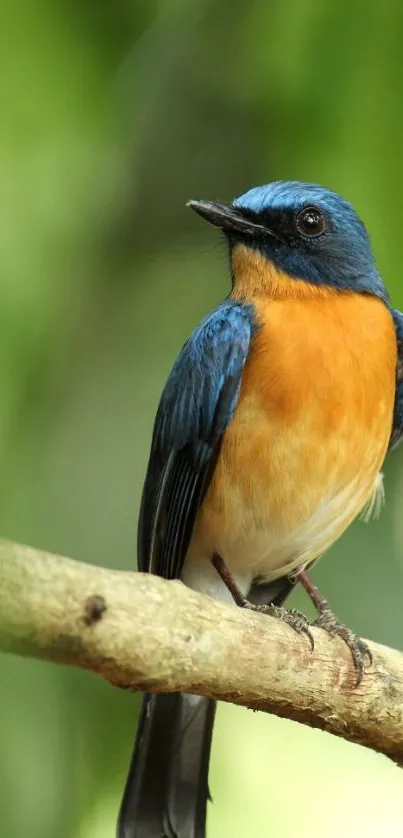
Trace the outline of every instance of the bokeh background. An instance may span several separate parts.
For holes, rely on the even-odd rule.
[[[196,321],[228,292],[226,250],[217,233],[184,208],[188,197],[229,199],[254,184],[284,177],[320,181],[352,199],[369,226],[380,267],[397,306],[403,306],[401,247],[403,217],[402,4],[307,0],[192,0],[116,0],[112,3],[71,0],[21,0],[0,6],[0,535],[113,568],[134,567],[136,521],[153,420],[161,388],[177,352]],[[90,674],[5,656],[0,659],[0,836],[13,838],[112,838],[134,734],[139,697],[118,691]],[[222,705],[218,713],[211,771],[214,804],[209,806],[209,838],[291,838],[403,836],[403,774],[382,756],[286,721]],[[362,635],[403,648],[403,452],[396,452],[386,466],[387,505],[377,523],[355,524],[314,573],[339,616]],[[293,604],[306,610],[307,602],[299,594]]]

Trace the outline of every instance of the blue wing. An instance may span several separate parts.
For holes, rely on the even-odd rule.
[[[175,363],[161,397],[154,427],[150,457],[143,492],[138,529],[138,562],[140,570],[152,572],[167,578],[179,578],[198,511],[210,482],[218,458],[222,436],[233,415],[239,395],[243,370],[254,326],[253,307],[227,300],[200,323],[184,346]]]
[[[393,425],[389,449],[390,450],[400,443],[403,437],[403,313],[395,309],[391,309],[395,327],[397,343],[397,348],[398,354],[396,376],[396,388],[394,412]]]

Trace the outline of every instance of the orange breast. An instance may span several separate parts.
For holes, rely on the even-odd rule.
[[[217,550],[235,573],[248,567],[254,577],[270,579],[307,564],[318,557],[337,539],[374,493],[379,473],[390,439],[395,391],[396,341],[392,319],[383,302],[369,296],[313,288],[311,295],[307,283],[300,282],[301,294],[274,293],[270,296],[255,293],[253,300],[260,328],[254,339],[245,368],[239,402],[233,419],[226,432],[217,469],[197,521],[190,556]]]

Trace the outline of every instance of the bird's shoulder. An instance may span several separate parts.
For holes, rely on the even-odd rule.
[[[253,306],[227,299],[203,319],[185,343],[174,364],[162,394],[156,419],[154,435],[161,453],[167,455],[173,447],[179,450],[192,440],[208,441],[213,445],[220,436],[234,409],[242,373],[255,327],[255,315]],[[220,402],[221,409],[217,414],[217,407]]]

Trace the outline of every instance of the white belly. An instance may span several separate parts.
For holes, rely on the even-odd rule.
[[[195,590],[215,598],[231,601],[231,597],[211,563],[214,551],[222,557],[242,592],[246,597],[254,581],[268,582],[302,569],[318,558],[334,543],[360,511],[364,511],[364,521],[379,513],[384,498],[383,477],[379,472],[368,498],[368,487],[363,485],[359,476],[336,494],[323,500],[313,515],[301,524],[298,529],[286,533],[267,522],[265,526],[257,527],[252,513],[248,522],[247,516],[242,516],[242,526],[234,524],[233,530],[213,545],[206,544],[202,533],[197,527],[187,554],[182,574],[183,582]]]

